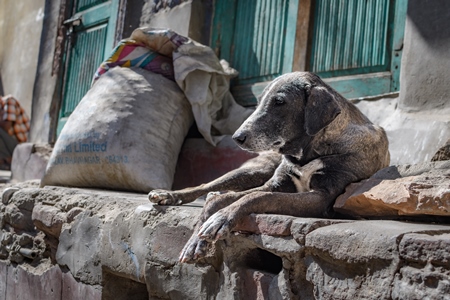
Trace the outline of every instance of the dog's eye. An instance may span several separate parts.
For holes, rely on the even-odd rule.
[[[281,105],[285,103],[285,99],[282,97],[275,97],[274,99],[274,103],[277,105]]]

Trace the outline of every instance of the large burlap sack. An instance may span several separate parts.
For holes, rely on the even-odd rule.
[[[54,185],[80,187],[89,187],[126,190],[146,193],[153,189],[171,189],[178,155],[184,139],[193,120],[190,104],[176,83],[160,75],[138,68],[123,68],[117,67],[102,75],[77,106],[65,125],[57,141],[40,185]]]

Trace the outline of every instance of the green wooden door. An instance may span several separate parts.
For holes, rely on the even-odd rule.
[[[216,0],[211,44],[219,57],[228,61],[232,67],[239,71],[239,76],[232,83],[232,91],[237,101],[244,105],[251,105],[255,103],[255,95],[259,94],[268,82],[281,74],[291,71],[294,52],[295,28],[298,5],[298,0]]]
[[[327,82],[347,98],[353,98],[383,94],[399,90],[399,80],[400,64],[407,0],[316,0],[314,12],[314,32],[312,38],[312,44],[310,60],[310,70],[325,78]]]
[[[268,82],[278,75],[295,70],[315,72],[346,97],[353,98],[377,95],[399,90],[399,77],[407,0],[216,0],[214,13],[211,44],[219,57],[228,61],[232,67],[239,71],[239,77],[232,81],[232,92],[238,102],[244,105],[252,105],[256,103],[255,97],[259,95]],[[292,65],[300,57],[307,62],[302,68]],[[296,47],[301,44],[307,45],[305,49]],[[308,14],[301,10],[308,6]],[[299,20],[307,16],[310,20]],[[309,40],[300,41],[295,38]]]
[[[117,17],[119,0],[77,0],[75,4],[73,16],[65,22],[68,29],[73,31],[69,38],[68,38],[65,57],[65,73],[63,81],[63,91],[61,108],[57,131],[58,136],[68,118],[90,87],[93,76],[96,70],[101,63],[110,53],[114,45],[115,26]]]

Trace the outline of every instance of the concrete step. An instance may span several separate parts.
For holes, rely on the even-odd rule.
[[[4,183],[8,182],[11,178],[11,171],[4,170],[0,170],[0,183]]]

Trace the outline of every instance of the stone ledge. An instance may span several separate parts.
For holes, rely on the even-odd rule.
[[[421,294],[437,295],[446,291],[450,280],[450,269],[447,252],[450,241],[450,226],[444,225],[390,221],[366,221],[299,218],[275,215],[251,215],[239,224],[238,230],[226,240],[217,242],[200,265],[178,264],[178,254],[191,234],[203,203],[199,201],[184,206],[172,207],[155,206],[148,202],[146,195],[98,190],[72,189],[59,187],[37,188],[35,184],[24,183],[12,197],[0,206],[1,244],[0,259],[14,261],[19,264],[10,266],[12,272],[19,272],[29,279],[44,276],[41,270],[68,269],[66,275],[72,276],[72,284],[85,292],[94,293],[96,300],[111,294],[117,299],[127,299],[127,295],[136,295],[137,299],[240,299],[251,297],[258,299],[286,299],[311,298],[318,294],[325,299],[383,298],[405,298],[416,290]],[[0,294],[4,291],[19,297],[18,281],[14,286],[0,284]],[[47,292],[37,285],[36,299],[43,299]],[[36,256],[20,256],[20,248],[31,250]],[[430,283],[437,288],[430,290]]]
[[[344,193],[337,198],[334,207],[335,211],[345,214],[368,218],[398,218],[418,220],[419,219],[433,221],[438,221],[450,217],[450,161],[439,161],[412,165],[392,166],[382,169],[366,180],[348,185]]]

